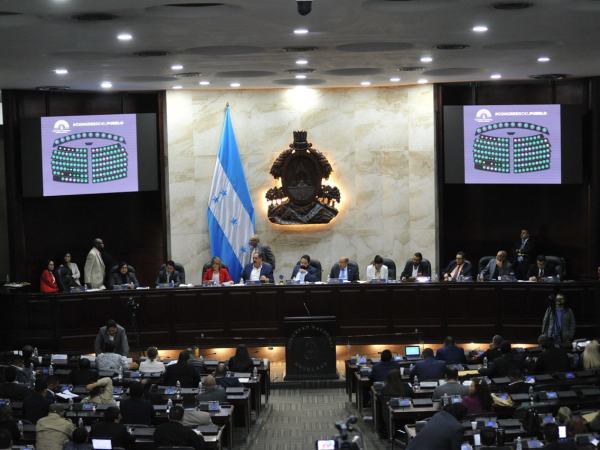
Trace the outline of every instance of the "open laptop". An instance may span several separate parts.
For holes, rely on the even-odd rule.
[[[409,361],[416,361],[421,360],[420,346],[406,346],[405,348],[405,352],[406,360]]]
[[[112,450],[112,443],[111,439],[93,438],[92,441],[92,445],[94,450]]]

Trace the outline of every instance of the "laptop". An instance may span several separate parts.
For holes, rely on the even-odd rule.
[[[422,359],[421,357],[420,350],[420,346],[406,346],[405,348],[405,352],[406,360],[409,361],[418,361]]]
[[[111,439],[92,438],[92,445],[94,450],[112,450],[112,443]]]

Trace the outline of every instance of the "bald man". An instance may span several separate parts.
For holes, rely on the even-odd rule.
[[[346,256],[341,256],[336,264],[331,268],[330,278],[335,278],[346,281],[359,281],[359,275],[358,268],[353,266],[349,266],[349,258]]]
[[[507,276],[514,271],[512,264],[507,260],[507,252],[503,250],[498,252],[495,259],[490,260],[487,266],[483,270],[480,275],[482,279],[487,281],[496,280],[503,276]]]
[[[264,244],[260,243],[260,238],[257,234],[251,235],[250,242],[249,252],[250,256],[250,262],[252,262],[252,255],[256,253],[262,254],[264,262],[265,262],[271,266],[274,271],[275,269],[275,257],[269,245]]]

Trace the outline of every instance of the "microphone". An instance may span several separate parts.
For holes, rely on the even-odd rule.
[[[210,356],[218,354],[215,352],[215,353],[211,353],[203,355],[199,355],[202,357]]]
[[[277,375],[270,381],[273,382],[278,379],[278,375]]]
[[[311,316],[311,314],[306,304],[307,303],[303,303],[304,306],[309,316]]]

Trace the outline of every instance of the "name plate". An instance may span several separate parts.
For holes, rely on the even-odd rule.
[[[287,285],[296,285],[301,283],[299,281],[294,279],[289,279],[291,280],[286,280],[285,283]]]
[[[247,286],[250,286],[261,285],[261,281],[259,280],[249,280],[245,282],[246,287]]]
[[[344,281],[342,279],[336,278],[331,278],[328,280],[328,284],[342,284]]]
[[[387,283],[387,280],[385,279],[373,279],[369,282],[372,284],[383,284]]]
[[[213,280],[209,280],[211,281],[204,281],[202,282],[202,286],[215,286],[218,284]]]
[[[70,291],[72,293],[76,293],[85,292],[87,289],[85,285],[83,286],[71,286]]]
[[[172,283],[160,283],[156,285],[156,288],[159,289],[172,288],[174,287],[174,283],[170,282]]]
[[[129,289],[129,286],[125,284],[126,285],[114,285],[113,288],[115,290],[125,290]]]

